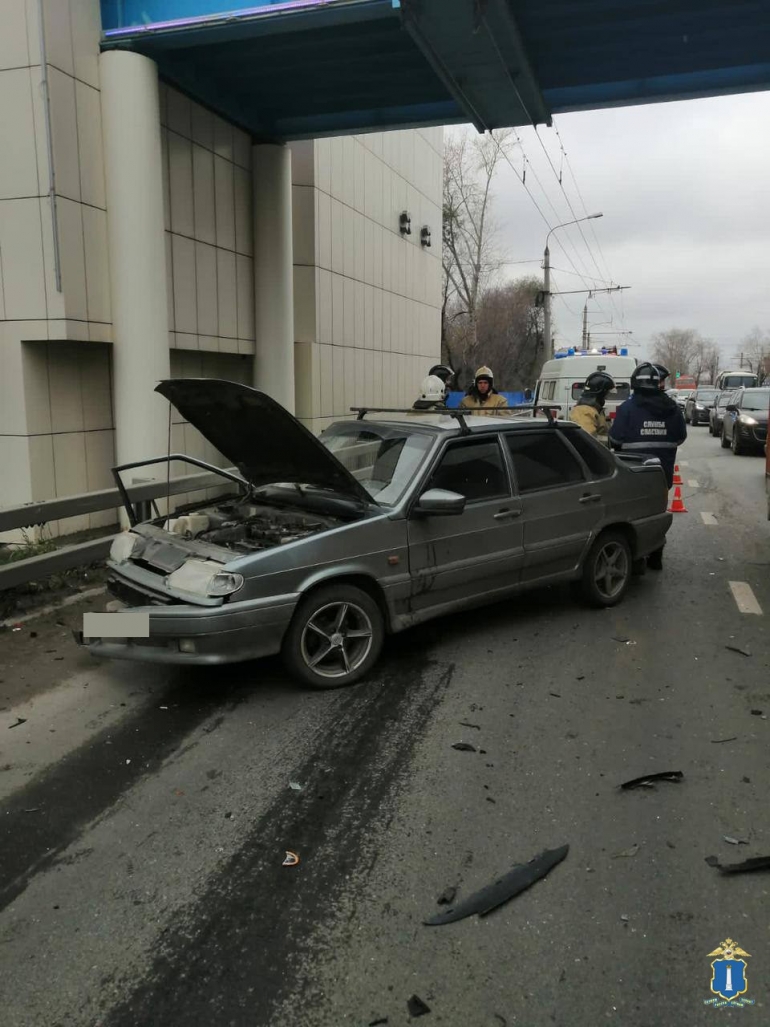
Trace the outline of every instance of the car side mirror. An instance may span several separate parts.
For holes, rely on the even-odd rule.
[[[428,490],[421,495],[413,510],[416,515],[425,516],[448,515],[457,515],[463,512],[466,502],[466,497],[458,493],[446,490],[434,488]]]
[[[737,405],[733,404],[729,404],[724,408],[728,411],[732,412],[736,412],[738,409]]]

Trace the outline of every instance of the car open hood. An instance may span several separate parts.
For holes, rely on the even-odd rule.
[[[155,390],[169,400],[187,422],[192,424],[221,453],[238,468],[249,483],[255,487],[277,483],[305,484],[332,491],[368,505],[373,502],[366,490],[321,442],[278,403],[261,391],[241,384],[216,379],[175,379],[161,382]]]

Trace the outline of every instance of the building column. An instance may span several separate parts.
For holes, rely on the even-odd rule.
[[[123,463],[163,455],[168,449],[168,402],[153,391],[158,381],[170,376],[159,95],[157,65],[140,54],[110,50],[100,55],[101,105],[107,205],[110,288],[113,329],[113,388],[117,463]],[[164,479],[167,467],[159,465],[138,469],[133,476],[138,480]]]
[[[291,150],[286,146],[265,144],[254,146],[252,166],[254,223],[255,329],[256,343],[254,381],[256,386],[264,391],[293,414],[295,410],[293,270]]]

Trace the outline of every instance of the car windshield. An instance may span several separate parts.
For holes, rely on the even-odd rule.
[[[770,389],[753,389],[745,391],[741,402],[741,408],[745,410],[751,410],[767,412],[770,404]]]
[[[717,389],[701,389],[696,393],[696,398],[701,399],[710,399],[714,398],[717,394]]]
[[[319,436],[320,440],[360,483],[379,505],[391,506],[399,500],[410,483],[432,444],[431,436],[417,432],[413,433],[403,427],[354,422],[334,424]]]

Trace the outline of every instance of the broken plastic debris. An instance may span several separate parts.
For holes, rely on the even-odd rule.
[[[670,771],[666,772],[658,772],[641,776],[622,783],[619,787],[623,790],[630,790],[639,787],[654,787],[653,782],[658,781],[668,781],[676,783],[681,782],[684,776],[682,771]]]
[[[759,709],[753,709],[750,711],[751,715],[758,716],[763,716],[763,711]]]
[[[526,864],[519,864],[492,884],[483,888],[443,913],[437,914],[427,920],[423,921],[425,925],[434,926],[452,923],[474,914],[483,916],[511,899],[547,875],[550,870],[565,858],[569,850],[569,846],[565,845],[555,850],[545,850]]]
[[[747,649],[743,648],[739,646],[729,645],[724,646],[727,650],[735,652],[742,655],[746,657],[750,657],[752,656],[751,652]]]
[[[289,850],[286,850],[284,859],[281,866],[295,866],[299,864],[300,860],[299,855]]]
[[[724,841],[730,844],[735,845],[740,845],[742,844],[747,845],[748,843],[747,841],[729,836],[723,836]]]
[[[431,1011],[429,1006],[415,994],[407,1000],[407,1005],[410,1016],[414,1018],[430,1013]]]
[[[131,759],[126,759],[125,761],[126,765],[130,764],[131,763]]]
[[[452,903],[457,893],[457,887],[450,886],[445,889],[437,899],[437,904],[442,905],[447,905]]]
[[[475,747],[469,743],[463,742],[453,743],[452,748],[459,751],[464,751],[475,752],[477,751]]]
[[[711,864],[717,865],[720,871],[725,874],[750,872],[770,869],[770,856],[762,856],[750,858],[740,863],[728,864]]]
[[[625,922],[629,922],[630,920],[630,916],[626,914],[624,914],[620,916],[621,921]]]
[[[638,853],[639,849],[639,845],[635,842],[632,846],[613,855],[612,858],[627,857],[633,857]]]
[[[8,730],[19,726],[27,722],[27,719],[25,718],[18,717],[15,723],[8,726]]]
[[[737,740],[737,736],[726,737],[728,738],[716,739],[711,740],[712,744],[718,744],[732,741]]]
[[[290,789],[296,791],[302,791],[302,786],[300,783],[291,781],[289,784]]]

